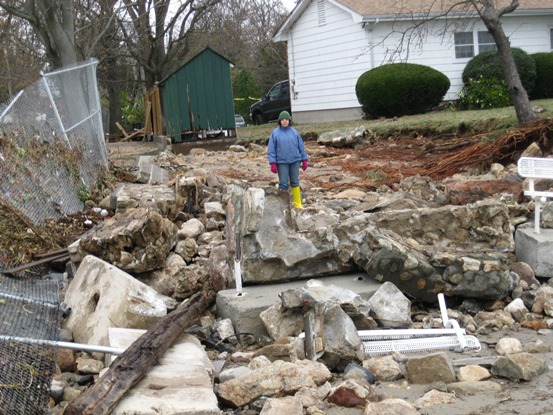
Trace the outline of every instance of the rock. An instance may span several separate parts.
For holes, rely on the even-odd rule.
[[[124,271],[138,273],[163,268],[165,264],[165,260],[176,243],[177,228],[172,222],[161,216],[158,212],[142,208],[129,210],[124,213],[114,215],[111,220],[103,222],[97,230],[82,237],[79,245],[81,250],[88,254],[93,255],[110,263]]]
[[[216,392],[220,400],[225,403],[234,407],[242,406],[261,396],[266,396],[271,397],[276,395],[280,396],[292,394],[302,388],[313,388],[324,383],[333,377],[330,372],[322,363],[314,362],[307,360],[302,360],[294,363],[279,361],[274,362],[269,366],[253,370],[249,373],[237,379],[230,380],[216,387]]]
[[[455,372],[451,363],[444,352],[440,352],[421,357],[412,357],[407,360],[406,365],[408,377],[412,383],[423,384],[427,384],[440,381],[447,383],[455,382],[456,378]]]
[[[534,302],[532,306],[532,312],[539,314],[545,313],[550,316],[553,316],[553,287],[543,286],[537,290]]]
[[[523,351],[523,347],[521,343],[518,339],[510,337],[502,337],[497,343],[495,348],[497,353],[502,356],[511,355],[509,354],[519,353]]]
[[[395,285],[389,282],[385,282],[369,300],[368,304],[375,316],[376,320],[380,323],[382,327],[394,328],[409,327],[411,324],[411,303]]]
[[[463,381],[448,383],[447,388],[448,392],[452,392],[459,396],[470,395],[477,395],[486,392],[493,392],[497,393],[502,391],[502,387],[499,383],[492,381],[474,381],[466,380],[468,381]]]
[[[328,402],[338,406],[348,407],[365,406],[367,402],[378,400],[376,393],[372,389],[369,383],[365,379],[359,378],[352,379],[346,379],[333,386],[331,391],[326,399]]]
[[[433,389],[414,402],[415,406],[420,409],[429,407],[440,404],[449,404],[455,401],[456,395],[453,393],[444,392]]]
[[[376,357],[363,361],[363,367],[368,369],[375,374],[377,380],[381,382],[394,381],[400,379],[403,375],[403,371],[398,363],[391,354],[387,356]]]
[[[194,240],[205,231],[205,227],[203,223],[199,220],[195,218],[191,218],[191,219],[182,224],[177,233],[178,239],[181,240],[187,239],[189,238]]]
[[[514,300],[510,303],[504,308],[505,311],[510,313],[517,322],[520,322],[526,319],[526,317],[529,312],[524,303],[522,299],[519,298]]]
[[[55,351],[57,356],[56,362],[59,368],[63,372],[74,372],[76,369],[76,351],[71,349],[59,348]]]
[[[490,379],[491,375],[489,371],[485,368],[481,366],[477,365],[468,365],[459,368],[457,378],[458,382],[471,381],[480,381]]]
[[[507,378],[517,382],[522,380],[529,381],[546,372],[549,370],[548,364],[542,360],[526,352],[525,352],[499,357],[491,367],[491,372],[494,376]]]
[[[343,311],[339,305],[330,305],[324,309],[324,322],[321,330],[318,331],[318,337],[323,338],[323,347],[324,353],[320,359],[330,369],[334,369],[343,370],[350,362],[360,362],[364,359],[365,355],[364,345],[359,338],[357,330],[350,317]]]
[[[415,405],[398,398],[392,398],[390,399],[386,399],[379,402],[369,402],[366,406],[362,415],[418,415],[420,414]]]
[[[365,380],[370,384],[375,384],[376,380],[375,374],[366,368],[355,363],[349,363],[346,367],[343,374],[343,379],[354,379],[361,378]]]
[[[289,396],[282,398],[272,398],[267,400],[262,409],[259,415],[279,415],[283,414],[292,415],[303,415],[303,407],[301,402],[298,398]]]
[[[85,358],[78,358],[76,362],[77,364],[77,372],[84,374],[99,374],[104,368],[104,362],[95,359]]]

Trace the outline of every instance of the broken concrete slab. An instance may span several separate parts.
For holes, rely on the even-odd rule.
[[[553,277],[553,257],[551,254],[553,251],[553,229],[541,229],[539,234],[534,232],[534,228],[523,228],[519,227],[516,231],[515,236],[515,250],[518,260],[529,264],[534,271],[536,276],[540,277],[549,278]]]
[[[221,411],[218,406],[218,402],[213,390],[213,378],[214,368],[205,351],[197,338],[189,334],[183,334],[177,340],[139,382],[118,403],[111,413],[115,415],[133,414],[138,415],[156,415],[161,413],[207,415],[220,415]],[[142,330],[122,329],[112,328],[109,332],[110,345],[119,348],[126,348],[146,331]]]
[[[74,340],[79,343],[100,345],[104,346],[108,344],[108,327],[124,327],[142,329],[147,329],[158,320],[167,314],[167,302],[169,298],[160,295],[153,289],[135,279],[125,272],[102,260],[88,254],[81,263],[74,277],[70,282],[67,288],[64,301],[71,310],[69,317],[63,322],[63,327],[72,331]]]
[[[241,296],[235,289],[223,290],[218,293],[216,302],[219,317],[228,318],[233,322],[236,333],[250,333],[259,339],[268,335],[262,320],[259,316],[262,311],[266,310],[278,302],[280,293],[292,289],[299,289],[306,283],[304,279],[282,283],[247,286],[243,288]],[[370,278],[365,273],[353,273],[319,278],[326,285],[332,285],[353,291],[365,299],[369,299],[382,284]]]

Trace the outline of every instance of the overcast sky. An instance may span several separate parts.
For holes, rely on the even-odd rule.
[[[286,7],[288,11],[291,11],[295,5],[296,3],[296,1],[294,0],[282,0],[283,5]]]

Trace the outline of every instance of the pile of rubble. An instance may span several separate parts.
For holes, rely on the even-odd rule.
[[[185,156],[165,152],[154,161],[173,175],[168,183],[128,183],[119,187],[100,206],[115,213],[69,247],[73,264],[78,268],[65,294],[73,309],[62,331],[67,340],[106,345],[109,326],[145,329],[217,279],[231,289],[238,283],[233,261],[239,259],[243,284],[309,280],[302,288],[280,292],[280,301],[259,315],[266,332],[258,337],[235,332],[233,318],[223,319],[214,307],[201,313],[198,324],[188,329],[205,343],[214,368],[210,371],[221,412],[237,414],[307,414],[339,413],[341,407],[357,408],[362,414],[425,413],[434,405],[453,404],[460,396],[490,391],[497,394],[503,387],[497,380],[530,381],[548,371],[548,364],[537,353],[550,353],[550,345],[537,338],[553,327],[553,287],[535,277],[530,265],[517,261],[514,252],[514,228],[531,226],[532,204],[522,199],[522,182],[513,166],[493,165],[489,172],[479,176],[459,175],[437,184],[422,176],[404,178],[394,189],[384,186],[375,191],[355,190],[355,177],[345,177],[324,162],[314,163],[303,178],[305,210],[291,209],[289,195],[276,189],[268,171],[263,148],[253,145],[248,149],[237,145],[224,152],[193,151]],[[501,337],[483,344],[483,350],[471,353],[474,362],[460,362],[447,350],[411,356],[400,353],[368,357],[357,330],[381,328],[442,328],[443,316],[435,307],[437,293],[445,293],[458,307],[446,313],[469,333],[481,337]],[[63,413],[63,408],[97,379],[107,363],[96,354],[59,350],[59,373],[52,389],[52,414]],[[318,280],[327,276],[361,271],[382,285],[370,299]],[[396,383],[403,389],[416,384],[431,385],[415,400],[400,399],[383,386]],[[309,309],[313,312],[314,356],[306,356],[303,333]],[[331,191],[310,184],[310,176],[348,183],[352,189]],[[523,344],[506,333],[522,326],[536,334]],[[553,206],[545,204],[542,215],[544,227],[553,227]],[[78,277],[84,264],[97,270]],[[535,147],[526,150],[535,156]]]

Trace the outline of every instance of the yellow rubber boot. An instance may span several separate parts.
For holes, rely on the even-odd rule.
[[[295,207],[296,208],[301,209],[303,208],[301,198],[300,187],[298,186],[294,186],[296,187],[292,187],[291,190]]]

